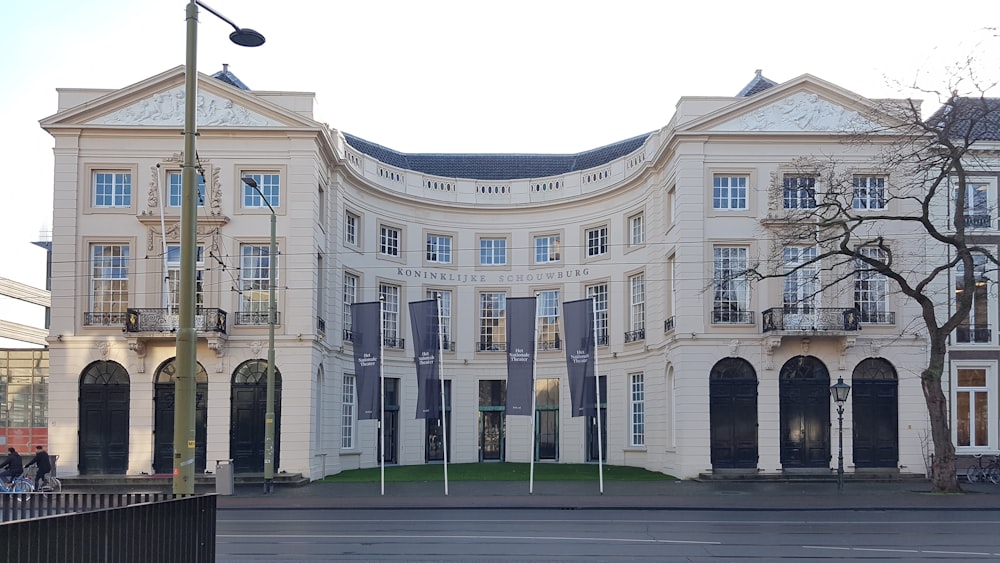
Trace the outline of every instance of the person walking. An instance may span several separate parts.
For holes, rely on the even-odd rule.
[[[23,472],[23,464],[21,456],[17,452],[14,447],[7,447],[8,457],[0,466],[0,468],[4,469],[0,474],[0,481],[7,483],[20,476]]]
[[[23,467],[26,468],[35,465],[37,469],[34,486],[36,492],[41,490],[48,474],[52,471],[51,461],[48,453],[42,445],[36,445],[36,453],[33,459]]]

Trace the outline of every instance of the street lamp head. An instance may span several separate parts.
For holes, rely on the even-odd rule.
[[[258,185],[254,178],[247,176],[245,176],[241,178],[243,182],[252,188],[258,188]]]
[[[229,35],[232,42],[238,45],[246,47],[256,47],[264,44],[265,40],[264,36],[258,32],[248,28],[238,28]]]
[[[831,385],[830,390],[831,394],[835,402],[841,405],[847,401],[850,392],[851,386],[843,381],[843,377],[838,377],[837,384]]]

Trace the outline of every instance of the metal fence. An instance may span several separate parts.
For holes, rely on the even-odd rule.
[[[169,562],[214,562],[216,531],[216,495],[176,497],[172,494],[34,493],[0,495],[0,561],[54,561],[67,562],[116,561]]]

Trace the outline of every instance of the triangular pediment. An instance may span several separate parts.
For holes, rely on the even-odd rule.
[[[178,126],[183,124],[185,107],[185,94],[183,85],[171,89],[158,92],[115,111],[87,121],[87,125],[115,125],[144,126],[167,125]],[[203,88],[198,91],[197,122],[199,127],[211,126],[224,127],[269,127],[284,125],[267,116],[248,107],[233,96],[222,95]]]

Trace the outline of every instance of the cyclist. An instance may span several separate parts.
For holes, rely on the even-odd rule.
[[[23,463],[21,457],[13,447],[7,447],[8,457],[0,466],[5,469],[0,473],[0,480],[7,484],[23,474]]]
[[[35,491],[40,491],[47,476],[51,471],[51,463],[49,455],[42,445],[36,445],[36,453],[33,459],[23,467],[26,468],[36,464],[37,468],[37,472],[34,483]]]

